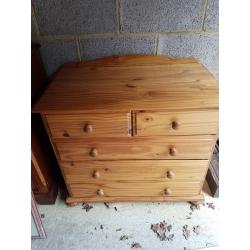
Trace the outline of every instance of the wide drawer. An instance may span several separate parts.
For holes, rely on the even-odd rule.
[[[54,138],[77,138],[100,137],[125,137],[130,136],[131,128],[131,122],[130,120],[131,114],[121,113],[113,113],[111,114],[78,114],[46,115],[46,119],[52,136]]]
[[[193,110],[191,111],[180,111],[158,112],[143,111],[139,112],[135,112],[134,117],[136,125],[134,129],[135,130],[134,134],[138,136],[143,136],[166,135],[186,135],[209,134],[217,134],[218,118],[218,110]]]
[[[129,159],[208,159],[212,148],[213,136],[207,135],[202,136],[174,136],[156,137],[152,138],[148,137],[143,138],[141,137],[119,138],[94,138],[96,139],[87,138],[84,140],[56,140],[56,147],[59,153],[60,159],[63,161],[99,160]]]
[[[144,182],[133,181],[107,182],[104,181],[98,184],[97,184],[90,181],[83,184],[72,184],[68,185],[72,197],[96,197],[98,201],[98,197],[102,198],[105,197],[124,197],[129,196],[133,197],[144,196],[144,197],[157,196],[169,197],[176,196],[188,196],[199,195],[201,187],[201,182],[172,182],[166,183],[165,181],[159,182],[152,181]]]
[[[61,162],[61,166],[63,170],[66,181],[68,184],[79,183],[88,183],[90,182],[98,184],[104,181],[116,181],[114,182],[125,181],[151,182],[153,181],[158,182],[158,181],[167,183],[185,181],[185,182],[202,181],[206,173],[208,164],[208,160],[123,160],[121,161],[96,161],[74,162]]]

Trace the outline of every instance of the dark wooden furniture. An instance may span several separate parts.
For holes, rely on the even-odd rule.
[[[31,155],[32,153],[31,162],[31,177],[32,189],[35,198],[38,203],[43,204],[54,204],[58,193],[58,186],[57,182],[55,178],[57,163],[46,132],[40,114],[32,114],[31,117]],[[32,46],[31,69],[31,100],[33,104],[36,101],[46,86],[46,75],[39,52],[39,46]]]
[[[66,201],[70,206],[78,202],[109,201],[141,201],[145,200],[170,201],[189,201],[196,202],[203,201],[202,188],[217,135],[218,115],[218,85],[216,81],[208,71],[194,59],[173,59],[165,57],[151,56],[122,56],[104,58],[82,63],[68,63],[64,65],[34,107],[32,112],[41,114],[70,194]]]
[[[206,178],[208,185],[213,196],[214,197],[219,197],[219,140],[218,139],[210,162],[210,163]]]

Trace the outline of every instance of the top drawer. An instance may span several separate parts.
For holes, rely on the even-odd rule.
[[[218,110],[201,110],[197,111],[191,110],[189,111],[170,111],[166,112],[164,111],[160,112],[140,111],[135,112],[134,117],[134,123],[136,124],[134,134],[138,136],[143,136],[166,135],[187,135],[210,134],[217,134],[218,114]]]
[[[70,114],[50,115],[46,115],[46,119],[51,133],[53,138],[75,138],[98,137],[125,137],[130,136],[131,128],[131,122],[130,120],[131,114],[121,113],[117,113],[113,114]]]

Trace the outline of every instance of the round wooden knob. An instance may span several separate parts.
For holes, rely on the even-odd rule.
[[[91,133],[93,129],[92,126],[93,125],[87,124],[85,125],[83,130],[85,131],[83,132],[90,133]]]
[[[103,189],[99,189],[98,188],[97,193],[99,196],[104,196],[104,192]]]
[[[177,152],[176,148],[174,147],[170,147],[169,149],[169,153],[171,156],[175,156]]]
[[[167,171],[166,176],[168,179],[173,179],[175,175],[173,171],[169,170],[171,171]]]
[[[173,121],[172,124],[172,128],[175,130],[179,129],[180,125],[180,123],[176,121]]]
[[[92,148],[89,153],[90,156],[95,157],[99,154],[98,153],[97,149],[93,148]]]
[[[164,194],[167,195],[171,195],[172,193],[171,189],[169,188],[165,188],[164,190]]]
[[[93,177],[93,178],[97,179],[100,178],[100,172],[96,171],[94,171],[92,175]]]

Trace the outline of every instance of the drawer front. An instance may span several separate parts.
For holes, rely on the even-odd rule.
[[[69,115],[71,114],[63,115],[46,115],[46,119],[52,136],[54,138],[77,138],[100,137],[125,137],[130,136],[131,128],[130,113],[116,113],[114,114],[89,114]]]
[[[135,161],[129,160],[124,160],[122,161],[101,161],[69,162],[61,162],[61,166],[63,169],[67,184],[80,183],[87,183],[91,182],[97,184],[102,182],[115,181],[128,181],[149,182],[153,181],[158,183],[158,181],[167,183],[170,182],[183,182],[203,181],[208,165],[208,160],[139,160]]]
[[[104,181],[98,184],[92,182],[88,182],[83,184],[72,184],[68,185],[72,195],[72,197],[86,197],[90,198],[95,196],[97,201],[98,198],[109,197],[116,197],[123,196],[121,197],[132,196],[132,197],[141,196],[147,197],[154,196],[164,196],[168,197],[177,196],[189,196],[198,195],[200,191],[201,187],[201,182],[171,182],[167,183],[163,181],[164,182],[153,182],[155,181],[147,182],[130,181],[116,182],[104,182]]]
[[[99,160],[130,159],[208,159],[212,148],[213,136],[168,136],[170,137],[146,138],[138,138],[134,137],[128,138],[100,138],[92,140],[92,139],[68,141],[62,140],[56,142],[56,146],[61,160],[64,161]]]
[[[166,135],[185,135],[208,134],[217,134],[218,114],[218,110],[204,110],[202,111],[187,111],[165,112],[146,112],[148,111],[140,112],[136,112],[135,115],[136,122],[135,133],[138,136],[143,136]]]

